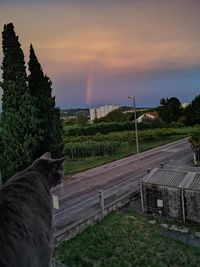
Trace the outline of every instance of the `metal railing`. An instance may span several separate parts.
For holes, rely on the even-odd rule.
[[[90,197],[86,198],[82,201],[66,209],[61,210],[55,215],[54,222],[54,239],[65,234],[80,226],[85,222],[89,227],[90,223],[89,220],[95,217],[100,215],[101,219],[108,213],[109,213],[114,205],[118,207],[118,203],[128,200],[133,197],[139,188],[139,180],[145,173],[143,172],[137,176],[129,179],[109,188],[105,190],[101,190],[94,195]],[[54,257],[52,263],[52,267],[69,267],[57,261]]]

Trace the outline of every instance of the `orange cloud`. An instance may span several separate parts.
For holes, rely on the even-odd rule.
[[[176,0],[160,1],[156,0],[128,1],[91,1],[87,0],[67,1],[17,1],[11,4],[9,0],[0,5],[1,12],[0,21],[0,25],[11,21],[13,22],[28,61],[28,52],[29,44],[33,43],[38,58],[42,65],[44,70],[54,80],[59,79],[56,77],[63,77],[71,81],[76,81],[76,76],[83,80],[83,84],[87,79],[86,88],[86,103],[91,102],[91,96],[97,82],[97,76],[102,74],[124,73],[128,72],[133,73],[139,72],[144,73],[154,71],[161,69],[177,69],[188,68],[200,65],[200,35],[197,33],[200,27],[200,23],[199,14],[200,4],[199,0]],[[0,58],[2,58],[2,51],[0,51]]]
[[[76,5],[68,2],[61,1],[56,4],[50,1],[47,6],[43,3],[29,4],[23,1],[23,5],[3,5],[0,21],[2,24],[12,19],[16,26],[16,30],[19,35],[25,51],[28,55],[28,46],[31,41],[36,49],[39,58],[47,67],[52,64],[56,72],[65,65],[66,71],[70,71],[72,65],[76,69],[89,68],[94,65],[104,69],[133,69],[146,70],[158,68],[166,63],[166,68],[170,67],[170,62],[178,67],[185,67],[200,64],[200,37],[196,35],[195,27],[200,26],[199,15],[196,8],[200,6],[197,1],[193,0],[189,1],[182,0],[182,6],[178,0],[165,2],[152,0],[150,5],[147,0],[142,2],[132,1],[127,1],[123,4],[118,0],[115,5],[102,1],[102,4],[89,3]]]

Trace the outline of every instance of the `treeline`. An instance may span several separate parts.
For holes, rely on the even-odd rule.
[[[106,134],[110,132],[119,131],[129,130],[133,129],[133,123],[131,122],[127,122],[123,123],[113,122],[114,123],[109,123],[91,124],[82,127],[66,128],[65,131],[65,136],[70,136],[89,135],[93,135],[97,133]]]
[[[113,132],[106,134],[96,133],[98,134],[92,135],[86,135],[76,136],[64,137],[64,141],[70,143],[74,143],[92,141],[98,142],[111,141],[109,142],[116,141],[132,143],[135,143],[135,133],[132,129],[131,131],[117,132]],[[175,127],[169,128],[164,128],[152,129],[142,130],[138,131],[138,136],[140,140],[149,140],[159,138],[163,138],[167,136],[178,135],[187,135],[188,133],[188,136],[192,134],[200,131],[200,126],[195,126],[197,127],[191,127],[173,128]]]
[[[197,95],[187,107],[183,108],[178,98],[174,97],[168,98],[162,98],[160,102],[160,106],[157,109],[160,118],[168,124],[172,122],[178,122],[182,123],[187,126],[191,126],[196,124],[200,124],[200,95]]]
[[[1,150],[0,157],[2,177],[6,179],[16,172],[25,168],[36,158],[47,151],[52,152],[53,156],[57,156],[62,153],[63,148],[62,137],[62,123],[60,119],[60,111],[55,105],[55,98],[51,96],[52,90],[52,83],[48,76],[44,74],[41,66],[36,56],[32,45],[30,45],[30,53],[28,65],[29,73],[27,76],[24,54],[21,48],[21,45],[15,33],[13,23],[5,24],[2,34],[3,61],[2,64],[2,81],[0,85],[3,89],[2,104],[2,111],[0,123],[1,134],[0,137],[0,148]]]
[[[160,123],[160,126],[163,127],[167,126],[174,122],[177,123],[177,122],[183,124],[187,126],[191,126],[196,124],[200,124],[200,95],[197,95],[187,107],[183,108],[179,99],[175,97],[167,98],[162,98],[160,101],[160,105],[157,107],[151,110],[145,110],[144,112],[138,111],[137,112],[137,117],[138,117],[144,113],[146,113],[150,111],[157,111],[160,120],[155,121],[154,123],[152,120],[150,124],[149,120],[147,119],[143,121],[149,123],[148,125],[151,129],[151,124],[155,124]],[[98,124],[99,123],[120,122],[118,123],[133,121],[134,119],[134,114],[132,113],[123,113],[123,109],[119,109],[111,112],[106,116],[95,120],[94,123]]]
[[[76,136],[83,136],[94,135],[98,133],[103,134],[107,134],[111,132],[117,132],[133,130],[134,128],[134,122],[130,121],[126,122],[117,122],[103,123],[91,124],[81,127],[66,128],[64,134],[65,137]],[[154,120],[149,120],[139,123],[138,124],[138,129],[141,130],[149,129],[162,128],[169,127],[167,128],[179,127],[183,127],[184,125],[183,123],[177,122],[173,122],[167,125],[162,119],[158,118]]]
[[[156,111],[158,115],[157,119],[152,120],[147,117],[143,119],[142,123],[138,123],[139,129],[149,129],[169,127],[173,127],[192,126],[196,124],[200,124],[200,95],[196,96],[188,106],[183,108],[179,99],[175,97],[167,98],[161,98],[159,106],[152,109],[141,111],[136,110],[136,114],[137,118],[141,115],[149,112]],[[72,124],[77,125],[73,130],[66,130],[65,134],[70,136],[73,135],[81,135],[85,134],[87,135],[94,134],[97,132],[103,133],[105,134],[112,131],[123,131],[131,129],[131,124],[134,120],[134,112],[128,112],[124,113],[124,110],[121,108],[111,112],[104,117],[94,120],[92,125],[88,123],[88,118],[84,112],[77,113],[77,118],[72,120],[74,120]],[[69,122],[66,122],[66,126],[70,124]]]

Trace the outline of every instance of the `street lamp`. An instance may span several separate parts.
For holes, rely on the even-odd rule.
[[[138,155],[139,151],[138,138],[138,136],[137,123],[136,112],[135,97],[135,96],[128,95],[128,98],[131,99],[132,99],[133,103],[134,118],[135,124],[135,129],[136,143],[136,151]]]

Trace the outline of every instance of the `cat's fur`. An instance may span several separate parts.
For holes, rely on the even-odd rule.
[[[42,157],[38,159],[28,168],[16,174],[7,181],[0,192],[0,267],[49,267],[51,263],[52,245],[52,200],[50,192],[51,188],[61,182],[63,175],[63,163],[65,159],[54,160],[50,158],[50,153],[45,153]]]

